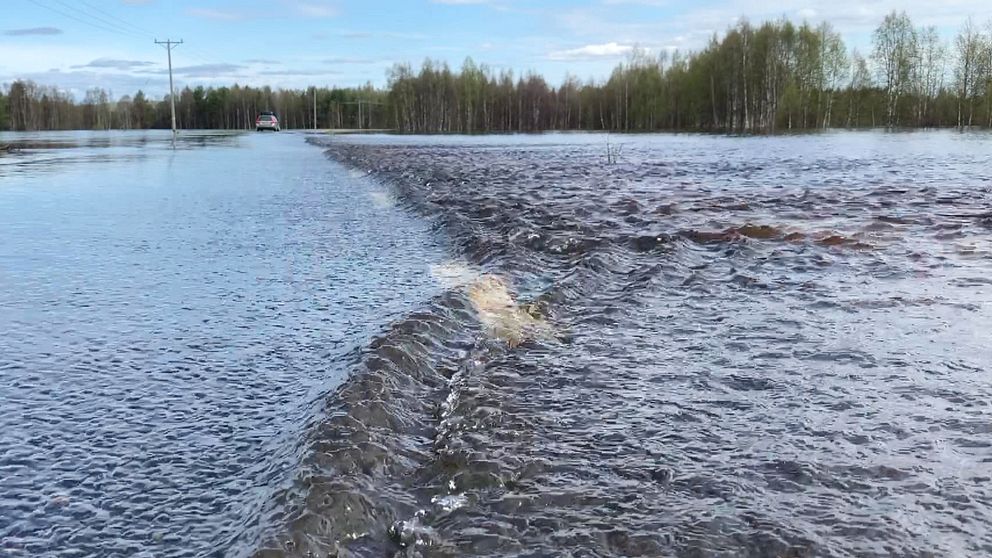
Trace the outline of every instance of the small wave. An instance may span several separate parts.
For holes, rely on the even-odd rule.
[[[275,499],[269,522],[282,528],[270,537],[255,556],[337,555],[355,549],[382,549],[392,545],[390,529],[394,523],[412,515],[422,506],[411,487],[418,471],[433,458],[432,442],[436,414],[447,391],[449,378],[456,372],[473,343],[473,312],[467,298],[449,292],[425,309],[397,323],[355,357],[360,359],[348,381],[328,397],[324,417],[312,430],[307,443],[303,465],[293,485]]]

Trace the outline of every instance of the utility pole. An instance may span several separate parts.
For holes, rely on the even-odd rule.
[[[162,45],[166,48],[168,55],[168,61],[170,92],[171,115],[172,135],[173,147],[175,144],[177,133],[175,102],[175,92],[173,83],[173,79],[171,59],[171,50],[184,42],[181,40],[175,42],[168,39],[165,41],[154,40],[156,44]]]
[[[364,129],[366,117],[368,120],[369,127],[371,128],[372,114],[372,107],[383,105],[384,103],[368,100],[360,99],[357,101],[350,101],[342,102],[339,104],[348,105],[358,105],[358,130]],[[364,104],[367,110],[363,111],[363,106]]]
[[[317,89],[314,85],[313,92],[313,129],[317,131]]]

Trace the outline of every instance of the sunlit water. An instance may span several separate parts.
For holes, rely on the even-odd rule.
[[[329,556],[972,556],[992,553],[992,206],[992,136],[938,132],[906,134],[846,133],[770,138],[558,134],[461,138],[369,136],[311,140],[292,135],[202,136],[172,152],[159,134],[146,141],[71,136],[80,149],[0,157],[1,394],[0,421],[0,549],[21,554]],[[608,143],[620,160],[607,165]]]

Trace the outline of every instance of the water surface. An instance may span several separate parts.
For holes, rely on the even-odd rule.
[[[425,224],[390,203],[385,189],[333,163],[297,135],[247,135],[184,133],[174,152],[165,133],[4,134],[0,140],[25,146],[22,152],[0,158],[0,504],[0,555],[171,556],[243,555],[257,546],[274,490],[295,476],[303,432],[321,411],[323,397],[348,375],[347,354],[361,347],[391,319],[404,315],[438,290],[427,265],[441,253]]]
[[[2,550],[16,555],[285,556],[968,556],[992,554],[992,391],[987,377],[992,361],[992,138],[987,133],[844,133],[766,138],[660,135],[551,134],[538,136],[310,138],[291,135],[191,135],[173,152],[161,134],[69,134],[0,160],[0,374],[0,519]],[[623,146],[617,164],[607,164],[607,144]]]
[[[377,389],[374,408],[348,389],[329,406],[340,410],[313,433],[303,509],[271,554],[352,551],[359,555],[520,556],[966,556],[992,553],[992,447],[989,440],[992,303],[992,175],[988,134],[910,133],[847,133],[767,138],[569,135],[471,138],[353,138],[328,145],[333,158],[389,182],[409,205],[444,228],[455,252],[479,277],[406,322],[367,361],[364,383]],[[505,285],[527,314],[550,325],[522,341],[506,330],[522,323],[513,312],[489,311],[495,285]],[[607,164],[607,142],[624,145],[618,164]]]

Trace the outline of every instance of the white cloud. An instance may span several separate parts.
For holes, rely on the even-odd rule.
[[[971,15],[978,23],[992,19],[992,3],[987,0],[951,0],[940,2],[929,0],[834,0],[827,2],[820,0],[724,0],[714,3],[694,3],[671,0],[600,0],[566,9],[548,12],[551,29],[547,34],[566,35],[590,42],[613,41],[623,44],[638,44],[653,48],[675,44],[686,49],[702,48],[714,33],[721,34],[743,17],[754,24],[785,18],[797,22],[808,20],[814,24],[827,20],[842,34],[849,47],[867,48],[871,34],[887,13],[894,10],[907,12],[917,26],[937,25],[943,39],[949,42],[966,19]],[[683,41],[675,41],[674,37],[682,37]],[[653,11],[652,6],[663,6]]]
[[[126,73],[110,73],[83,71],[74,71],[66,72],[55,69],[44,72],[34,72],[0,76],[0,84],[8,84],[17,79],[31,80],[43,86],[54,87],[71,95],[77,99],[81,99],[87,90],[94,87],[107,88],[116,99],[115,91],[121,94],[133,94],[141,88],[147,92],[150,85],[153,89],[156,84],[163,84],[160,89],[164,92],[167,88],[167,79],[151,79],[147,76],[138,76]]]
[[[601,44],[593,44],[573,49],[556,51],[549,54],[548,58],[554,60],[577,60],[603,58],[614,58],[622,56],[632,51],[634,47],[631,45],[626,45],[612,42]]]
[[[238,76],[245,67],[239,64],[221,63],[210,63],[206,64],[202,64],[178,67],[173,70],[176,75],[181,75],[189,77],[215,77],[230,76],[234,77]],[[159,73],[164,73],[168,70],[163,70]]]
[[[34,28],[26,28],[5,30],[2,34],[9,36],[24,36],[39,35],[43,36],[52,35],[58,35],[63,33],[63,30],[53,27],[36,27]]]
[[[124,51],[105,50],[97,53],[91,49],[79,48],[78,46],[53,43],[32,45],[29,49],[13,41],[0,41],[0,60],[4,61],[7,71],[14,74],[38,73],[44,68],[65,67],[73,65],[85,65],[92,61],[95,53],[105,58],[122,59],[128,58],[128,54]]]
[[[98,58],[86,64],[70,66],[74,69],[88,68],[122,70],[120,71],[132,70],[139,70],[142,68],[150,66],[156,66],[155,63],[147,61],[104,58]]]
[[[278,76],[282,77],[289,76],[299,76],[303,77],[310,76],[335,76],[340,74],[340,72],[320,69],[286,69],[282,70],[266,70],[261,73],[262,76]]]

